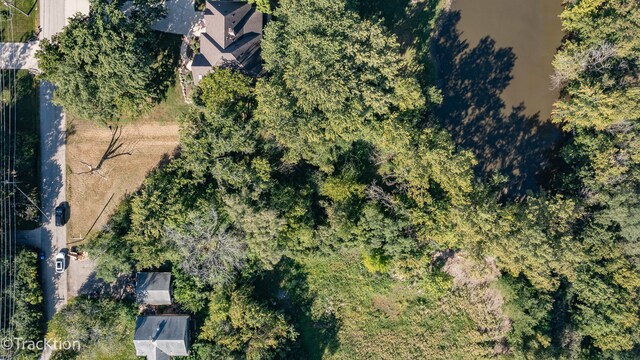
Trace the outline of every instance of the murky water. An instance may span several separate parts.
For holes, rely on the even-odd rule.
[[[446,99],[439,110],[440,117],[460,145],[474,150],[480,162],[478,169],[479,175],[489,175],[495,171],[510,176],[509,192],[519,194],[528,189],[536,189],[545,181],[553,147],[560,137],[560,132],[548,122],[553,103],[558,98],[558,90],[550,90],[550,76],[553,71],[551,62],[563,36],[559,15],[562,9],[560,0],[454,0],[451,11],[444,15],[440,24],[440,31],[431,45],[438,64],[439,82]]]

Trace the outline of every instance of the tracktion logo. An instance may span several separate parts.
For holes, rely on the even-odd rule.
[[[43,338],[42,340],[31,340],[20,338],[5,338],[0,340],[0,350],[7,352],[12,352],[21,350],[40,351],[44,351],[45,349],[49,349],[53,351],[60,350],[71,350],[80,351],[81,347],[81,343],[77,340],[73,341],[61,341]],[[0,360],[3,359],[1,356]]]

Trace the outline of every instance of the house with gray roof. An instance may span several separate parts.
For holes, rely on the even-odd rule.
[[[159,305],[172,305],[171,292],[171,272],[140,272],[137,274],[136,291],[136,296],[138,304]]]
[[[206,31],[200,35],[200,53],[195,55],[191,67],[194,83],[197,85],[204,75],[211,71],[213,67],[226,66],[241,68],[250,73],[257,74],[261,71],[261,65],[259,53],[262,36],[263,20],[263,14],[257,11],[252,5],[245,1],[226,1],[206,0],[205,19]]]
[[[164,315],[160,316],[139,316],[136,320],[136,326],[134,336],[134,343],[137,356],[145,356],[147,360],[168,360],[172,357],[183,356],[188,356],[189,350],[189,316],[185,315]]]

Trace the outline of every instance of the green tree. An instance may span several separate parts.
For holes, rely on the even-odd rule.
[[[266,359],[273,358],[277,353],[281,356],[286,355],[289,343],[297,338],[297,333],[292,326],[288,325],[282,313],[270,310],[250,298],[251,288],[241,288],[232,291],[228,294],[220,293],[215,295],[211,300],[209,317],[201,329],[200,338],[210,341],[233,352],[242,354],[248,359]]]
[[[193,313],[197,313],[206,308],[210,296],[210,292],[207,286],[196,278],[192,277],[184,272],[183,270],[177,268],[172,270],[172,281],[174,301],[185,309]]]
[[[132,257],[132,245],[123,239],[127,233],[131,225],[129,217],[131,212],[131,207],[130,200],[126,199],[120,204],[103,230],[91,238],[89,242],[83,247],[91,256],[96,261],[96,276],[108,282],[115,282],[120,275],[130,275],[133,271],[134,261]]]
[[[418,84],[409,72],[410,62],[402,56],[396,39],[379,25],[359,18],[354,12],[346,10],[344,1],[314,1],[284,0],[273,14],[278,20],[270,23],[265,30],[265,37],[262,43],[262,52],[266,69],[271,76],[258,82],[257,93],[258,102],[257,115],[267,134],[274,137],[287,151],[286,160],[294,163],[304,159],[327,173],[332,171],[332,164],[339,151],[349,148],[355,140],[370,138],[371,123],[387,118],[397,117],[396,113],[414,112],[426,105]],[[320,14],[333,14],[326,17]]]
[[[255,4],[257,10],[265,14],[271,14],[273,10],[274,5],[272,4],[277,3],[277,0],[249,0],[250,3]]]
[[[49,323],[47,338],[52,340],[59,341],[79,342],[81,346],[75,350],[76,358],[83,359],[136,359],[135,352],[132,340],[135,327],[135,310],[133,304],[123,303],[108,299],[90,299],[86,297],[80,296],[68,302],[61,310],[56,313]]]
[[[135,117],[160,99],[173,79],[173,71],[175,56],[161,41],[162,36],[147,27],[160,17],[159,8],[149,3],[135,3],[127,15],[122,11],[123,1],[94,0],[91,4],[89,15],[74,15],[62,32],[52,37],[51,41],[46,39],[42,41],[40,50],[36,54],[42,74],[42,78],[56,85],[54,96],[54,102],[64,107],[67,111],[83,118],[102,121],[118,120],[123,117]]]
[[[640,109],[635,99],[640,92],[637,63],[640,53],[640,43],[636,35],[639,31],[640,7],[639,3],[620,0],[581,0],[567,3],[562,15],[563,25],[568,35],[554,62],[557,76],[565,87],[563,96],[556,105],[553,115],[555,121],[565,124],[565,128],[574,130],[570,141],[562,150],[562,157],[566,164],[560,178],[560,189],[581,203],[583,216],[576,219],[569,253],[562,258],[563,267],[572,269],[570,273],[564,272],[567,289],[562,300],[567,306],[570,324],[582,339],[580,345],[585,352],[591,352],[596,357],[638,356],[623,353],[637,348],[639,327],[637,296],[639,285],[638,241],[640,236],[638,190],[640,179],[638,149]]]
[[[27,341],[40,341],[44,335],[45,325],[43,299],[43,292],[39,282],[38,252],[28,248],[20,248],[11,260],[5,252],[0,259],[0,270],[7,274],[15,267],[15,275],[10,278],[8,283],[4,283],[0,293],[2,304],[1,310],[5,314],[11,314],[11,318],[3,319],[3,327],[0,331],[0,340],[7,339],[21,339]],[[12,354],[7,354],[4,350],[12,350],[3,348],[0,352],[1,356],[13,356],[18,359],[37,357],[37,349],[22,348],[16,349]]]
[[[234,107],[234,110],[239,112],[252,105],[253,99],[253,79],[237,70],[230,68],[217,68],[202,79],[194,90],[192,97],[197,105],[204,106],[211,111],[221,110]]]

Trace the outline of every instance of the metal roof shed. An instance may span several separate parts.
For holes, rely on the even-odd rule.
[[[139,272],[137,275],[136,292],[137,302],[141,304],[158,305],[172,305],[171,294],[171,272]]]

